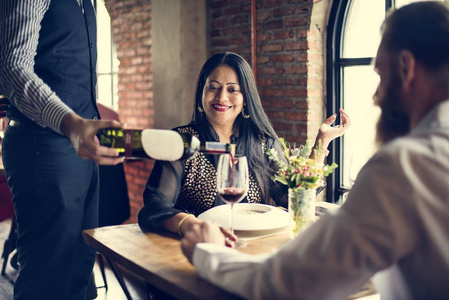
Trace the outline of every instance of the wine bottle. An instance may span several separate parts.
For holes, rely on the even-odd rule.
[[[120,156],[124,156],[128,159],[135,159],[148,158],[169,161],[173,161],[191,158],[197,152],[203,152],[206,154],[217,154],[230,153],[234,154],[235,150],[235,145],[216,142],[206,142],[203,145],[197,137],[188,133],[181,133],[171,130],[149,129],[140,130],[132,129],[105,128],[98,131],[97,136],[101,145],[113,148],[118,151]]]

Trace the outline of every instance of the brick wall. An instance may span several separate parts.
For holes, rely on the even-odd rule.
[[[308,138],[314,138],[319,125],[323,121],[322,78],[323,71],[322,64],[321,35],[316,26],[311,26],[312,8],[314,4],[312,0],[258,0],[257,5],[257,64],[258,86],[263,105],[279,136],[283,136],[289,141],[302,143]],[[210,31],[210,54],[222,51],[233,51],[243,56],[247,61],[251,63],[251,0],[209,0]]]
[[[119,114],[122,122],[126,124],[128,128],[153,128],[153,116],[154,112],[153,105],[151,51],[152,40],[150,35],[151,23],[151,2],[147,0],[105,0],[106,6],[111,17],[113,36],[117,49],[117,56],[120,62],[118,80]],[[131,217],[129,222],[136,222],[137,213],[143,205],[142,198],[144,187],[152,168],[153,161],[125,162],[125,170],[129,193],[131,208]]]

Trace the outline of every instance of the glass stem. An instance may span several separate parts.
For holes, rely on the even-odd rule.
[[[229,229],[232,234],[234,234],[233,225],[233,209],[234,203],[229,204],[231,205],[230,220],[230,229]]]

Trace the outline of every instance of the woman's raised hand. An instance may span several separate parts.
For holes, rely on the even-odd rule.
[[[341,125],[331,126],[337,119],[337,114],[334,114],[325,120],[320,127],[316,141],[318,142],[319,139],[321,139],[321,148],[326,149],[331,141],[336,138],[342,136],[349,127],[350,127],[351,123],[350,119],[347,113],[341,108],[339,109],[341,120]]]

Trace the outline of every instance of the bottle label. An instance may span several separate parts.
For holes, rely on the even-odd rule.
[[[219,154],[230,153],[235,154],[235,144],[228,144],[217,142],[205,142],[205,144],[204,148],[199,151],[204,152],[208,154]]]
[[[125,128],[124,133],[124,150],[125,148],[124,156],[127,157],[131,157],[132,155],[133,150],[132,137],[133,130],[126,130]]]

